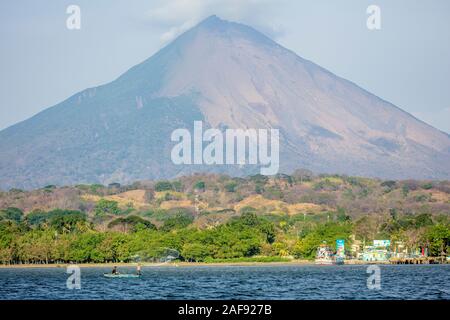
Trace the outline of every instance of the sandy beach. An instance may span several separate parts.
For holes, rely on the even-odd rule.
[[[179,267],[204,266],[214,267],[212,266],[284,266],[307,265],[315,265],[314,261],[308,260],[293,260],[289,262],[237,262],[209,263],[201,262],[202,263],[187,262],[154,263],[140,263],[141,267],[162,267],[160,266]],[[5,265],[0,265],[0,269],[13,268],[19,269],[32,268],[65,268],[76,265],[82,268],[112,268],[113,266],[122,267],[136,267],[139,263],[93,263],[91,264],[27,264]],[[349,265],[357,265],[372,264],[370,263],[358,260],[349,260],[344,264]],[[377,262],[377,264],[387,264],[382,262]]]
[[[302,260],[295,260],[291,262],[242,262],[210,263],[177,262],[165,263],[139,263],[143,267],[158,267],[162,266],[179,267],[202,266],[265,266],[263,265],[272,266],[301,265],[314,265],[314,261]],[[66,268],[69,266],[78,266],[81,268],[112,268],[113,266],[122,267],[136,267],[138,263],[94,263],[92,264],[27,264],[5,265],[0,265],[0,269],[15,268],[15,269],[38,268]]]

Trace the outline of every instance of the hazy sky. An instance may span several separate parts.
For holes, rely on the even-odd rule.
[[[0,129],[26,119],[44,109],[60,102],[71,95],[86,88],[110,82],[131,67],[149,57],[180,33],[211,14],[217,14],[220,18],[246,23],[265,33],[296,53],[355,83],[382,98],[391,102],[443,131],[450,132],[450,0],[320,0],[308,1],[290,0],[104,0],[1,0],[0,8]],[[81,8],[81,30],[67,30],[66,25],[66,8],[73,3]],[[371,31],[366,27],[367,7],[373,3],[381,8],[381,30]]]

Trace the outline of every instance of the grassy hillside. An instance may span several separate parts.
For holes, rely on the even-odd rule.
[[[304,170],[299,170],[291,176],[281,175],[270,178],[258,175],[245,178],[233,178],[221,175],[194,175],[170,181],[145,181],[126,186],[112,184],[108,186],[96,185],[83,185],[68,187],[48,186],[42,189],[27,192],[15,189],[0,193],[0,259],[3,263],[18,262],[103,262],[160,259],[166,250],[174,250],[179,253],[179,259],[191,261],[208,261],[259,256],[311,258],[317,246],[324,241],[333,242],[338,238],[346,239],[349,245],[354,238],[365,241],[376,239],[402,240],[411,248],[427,246],[433,254],[440,255],[450,240],[450,181],[391,181],[332,175],[316,175]]]

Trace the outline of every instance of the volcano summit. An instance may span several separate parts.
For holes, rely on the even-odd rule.
[[[236,175],[259,173],[259,168],[248,166],[190,166],[176,165],[170,160],[173,144],[170,133],[179,128],[191,128],[194,121],[201,121],[208,127],[223,130],[257,128],[278,129],[280,134],[280,171],[288,173],[300,167],[319,172],[335,173],[396,179],[413,178],[450,179],[450,137],[389,103],[311,62],[303,59],[250,27],[238,23],[228,22],[212,16],[185,33],[147,60],[131,69],[111,83],[83,91],[25,121],[8,128],[0,132],[0,188],[32,188],[51,184],[104,183],[173,177],[194,172],[218,172]]]

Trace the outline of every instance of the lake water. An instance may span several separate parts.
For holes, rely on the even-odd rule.
[[[81,290],[68,290],[66,284],[68,276],[65,268],[0,269],[0,299],[6,300],[13,299],[272,299],[403,299],[450,299],[450,265],[381,265],[381,290],[368,290],[367,281],[370,274],[366,273],[368,266],[284,266],[209,266],[177,267],[173,266],[153,267],[143,267],[143,277],[139,279],[110,279],[103,277],[103,273],[111,272],[109,268],[81,268]],[[123,273],[134,273],[134,268],[118,268]]]

